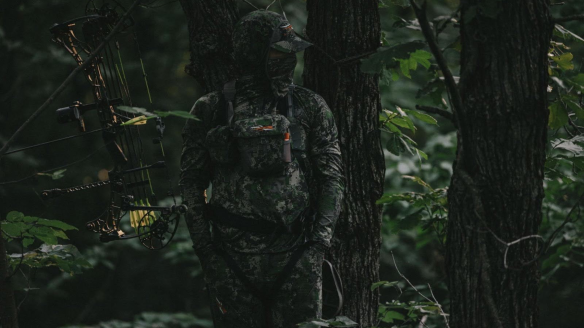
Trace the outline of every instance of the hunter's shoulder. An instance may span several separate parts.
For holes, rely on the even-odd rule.
[[[215,91],[204,95],[199,98],[194,104],[190,111],[191,114],[194,115],[201,120],[209,123],[212,119],[216,108],[222,96],[220,91]]]
[[[307,88],[300,86],[296,86],[294,92],[296,96],[310,108],[315,108],[328,107],[324,98],[315,92]]]
[[[218,103],[221,98],[221,92],[217,91],[213,91],[202,96],[195,102],[192,109],[191,108],[191,113],[196,114],[196,112],[204,112],[214,108]]]

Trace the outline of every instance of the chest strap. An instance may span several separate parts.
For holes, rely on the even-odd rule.
[[[294,221],[289,227],[269,221],[252,219],[241,216],[230,212],[223,208],[223,207],[210,204],[205,204],[205,219],[210,220],[216,223],[248,232],[264,234],[283,234],[287,233],[298,234],[302,233],[303,223],[302,219],[304,214]]]

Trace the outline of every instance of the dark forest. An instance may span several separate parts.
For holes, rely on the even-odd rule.
[[[45,328],[214,327],[209,302],[202,267],[187,228],[180,186],[184,125],[199,118],[190,111],[197,99],[220,88],[238,74],[233,58],[232,33],[238,19],[258,8],[285,14],[297,34],[313,45],[297,55],[294,83],[320,94],[334,115],[345,174],[344,199],[331,243],[324,257],[335,265],[344,289],[341,311],[323,307],[323,317],[297,324],[301,327],[577,328],[584,319],[584,223],[580,207],[584,206],[584,2],[577,0],[253,0],[54,0],[0,2],[0,328]],[[86,37],[96,20],[107,21],[95,38]],[[125,241],[117,228],[136,236]],[[101,221],[113,212],[117,219],[111,222]],[[100,108],[116,109],[109,117]],[[90,76],[99,70],[102,80]],[[99,83],[110,86],[105,93]]]

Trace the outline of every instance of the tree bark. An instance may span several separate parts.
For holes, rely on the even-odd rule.
[[[18,328],[18,320],[13,288],[10,279],[6,279],[10,274],[7,258],[7,254],[3,232],[0,232],[0,327],[9,328]],[[16,50],[9,51],[6,46],[0,45],[0,61],[5,65],[0,65],[0,94],[0,102],[5,109],[12,108],[15,99],[18,95],[18,85],[23,80],[18,78],[18,69],[15,59],[19,55]],[[4,38],[7,40],[21,40],[25,25],[25,19],[23,19],[22,11],[18,10],[19,3],[9,1],[0,3],[0,22],[7,22],[11,17],[13,24],[2,24],[5,34]],[[0,130],[4,131],[8,128],[5,122],[10,120],[2,116],[7,115],[4,109],[4,113],[0,114],[0,119],[3,123],[0,126]],[[2,215],[6,215],[6,209],[2,209]],[[0,221],[4,220],[3,216]]]
[[[337,65],[317,47],[323,50],[337,61],[374,51],[380,46],[380,20],[377,0],[307,0],[308,15],[307,36],[315,46],[308,48],[305,54],[304,86],[322,95],[334,114],[338,130],[346,180],[346,187],[343,208],[336,227],[332,246],[327,258],[335,264],[342,278],[345,300],[342,313],[359,323],[361,327],[375,326],[379,299],[377,291],[370,291],[371,284],[379,280],[379,265],[381,214],[381,207],[374,202],[382,196],[385,168],[384,157],[380,141],[379,116],[381,109],[378,85],[379,77],[360,72],[360,59],[344,61],[342,65]]]
[[[188,74],[194,77],[202,87],[205,93],[222,89],[223,85],[236,76],[236,71],[233,57],[232,36],[233,28],[239,17],[239,13],[236,0],[217,1],[213,0],[179,0],[187,18],[190,44],[191,62],[185,69]]]
[[[462,0],[462,65],[460,85],[463,107],[456,115],[459,125],[457,157],[448,195],[449,215],[447,246],[448,283],[451,303],[451,328],[488,328],[513,327],[530,328],[538,326],[537,291],[539,275],[537,261],[538,241],[532,237],[508,248],[507,269],[504,264],[505,244],[523,237],[537,234],[541,219],[541,206],[544,195],[543,185],[548,113],[547,105],[548,65],[547,55],[551,37],[552,26],[548,0],[502,1]]]

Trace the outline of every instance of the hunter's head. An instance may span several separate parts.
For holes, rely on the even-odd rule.
[[[239,20],[234,29],[233,38],[234,54],[235,60],[243,75],[263,76],[269,79],[291,79],[296,63],[296,52],[302,51],[312,44],[295,35],[291,25],[284,16],[267,10],[257,10],[246,15]]]

